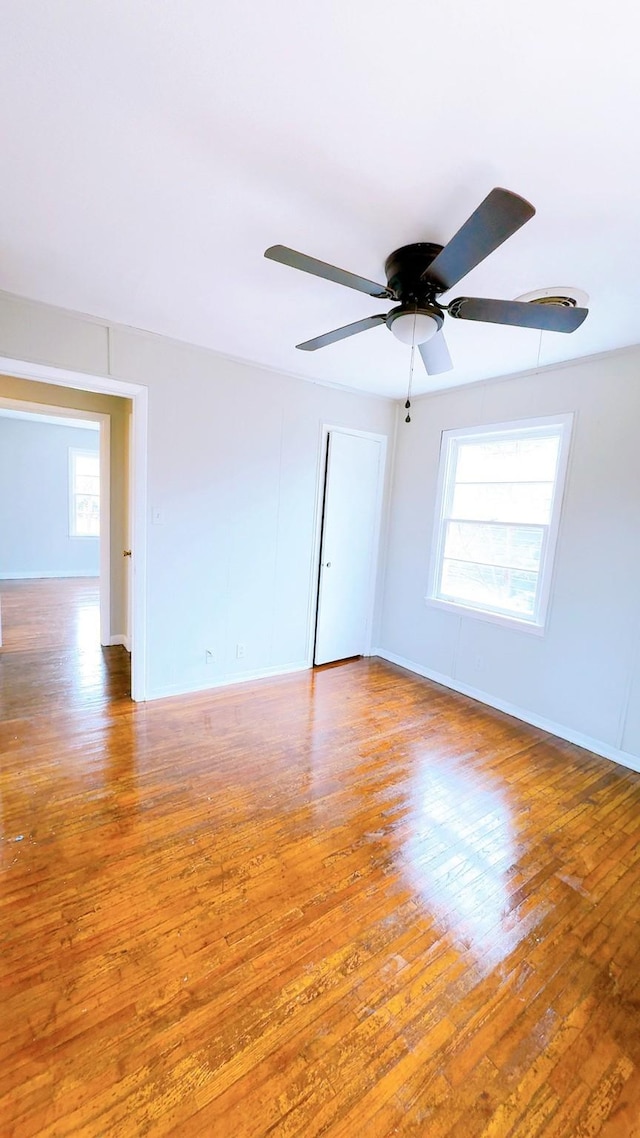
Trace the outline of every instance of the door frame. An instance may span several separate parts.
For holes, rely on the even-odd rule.
[[[322,545],[322,534],[329,433],[336,432],[377,441],[381,444],[381,456],[376,501],[376,523],[374,537],[374,559],[371,581],[367,641],[363,655],[371,655],[373,644],[373,619],[375,614],[376,594],[380,555],[380,540],[382,527],[388,439],[387,435],[355,429],[338,424],[320,423],[319,444],[316,484],[316,498],[314,516],[314,535],[313,539],[308,617],[307,646],[307,667],[314,668],[315,638],[319,599],[320,561]]]
[[[132,547],[135,552],[131,590],[132,611],[129,632],[131,656],[131,698],[135,701],[145,701],[147,691],[147,638],[146,615],[147,580],[147,451],[148,429],[148,388],[143,385],[77,371],[0,356],[0,373],[17,378],[101,394],[121,396],[132,401],[132,421],[131,434],[133,445],[129,467],[130,500],[133,506],[130,520]],[[85,418],[100,418],[99,413],[82,413]],[[63,414],[71,408],[58,408],[57,412]],[[42,412],[43,405],[37,405]]]

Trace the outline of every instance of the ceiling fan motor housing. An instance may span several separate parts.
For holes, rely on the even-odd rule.
[[[405,246],[393,252],[385,261],[385,272],[389,289],[393,292],[401,304],[389,312],[386,321],[387,327],[393,331],[392,325],[398,317],[405,317],[410,314],[427,316],[437,323],[437,330],[441,329],[444,319],[444,312],[436,303],[437,287],[433,282],[423,279],[425,271],[443,247],[434,243],[421,242]],[[402,340],[401,334],[393,332]]]
[[[444,247],[434,243],[422,242],[404,246],[391,253],[385,263],[385,272],[388,286],[403,305],[420,305],[433,303],[438,292],[441,291],[434,282],[423,279],[424,272]]]

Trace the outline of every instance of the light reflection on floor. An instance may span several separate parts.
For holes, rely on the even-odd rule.
[[[453,937],[473,952],[481,966],[491,969],[513,949],[520,936],[516,928],[507,926],[508,901],[506,874],[516,855],[509,808],[502,793],[486,784],[473,773],[455,764],[449,755],[440,759],[430,754],[415,757],[415,773],[412,789],[413,831],[403,848],[403,861],[413,889],[436,919],[444,924]]]
[[[100,646],[100,609],[99,600],[89,602],[85,601],[75,610],[75,645],[80,650],[89,650],[98,651]]]
[[[74,646],[77,651],[77,666],[72,673],[74,691],[81,692],[88,688],[93,688],[104,680],[105,666],[100,643],[100,609],[99,598],[94,601],[83,601],[76,609],[74,615]]]

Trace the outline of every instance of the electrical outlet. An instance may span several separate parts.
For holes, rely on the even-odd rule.
[[[205,651],[205,662],[208,666],[213,663],[214,657],[213,650],[208,648]]]
[[[246,650],[244,642],[238,642],[236,645],[236,658],[241,659],[245,657],[245,652]]]

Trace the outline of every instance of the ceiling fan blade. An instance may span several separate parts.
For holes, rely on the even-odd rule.
[[[452,369],[453,364],[443,332],[441,330],[429,340],[419,345],[420,352],[427,374],[434,375],[443,373]]]
[[[528,302],[462,297],[454,300],[448,307],[449,314],[456,318],[568,333],[575,331],[584,321],[588,313],[588,309],[557,304],[540,304]]]
[[[281,245],[275,245],[265,250],[264,257],[345,286],[378,298],[394,298],[394,294],[387,287]]]
[[[310,340],[296,345],[297,348],[306,351],[312,351],[367,330],[385,322],[386,314],[378,314],[339,328]]]
[[[443,291],[449,289],[512,235],[535,214],[535,209],[528,201],[516,194],[503,188],[494,188],[432,262],[423,274],[423,279],[434,282]]]

